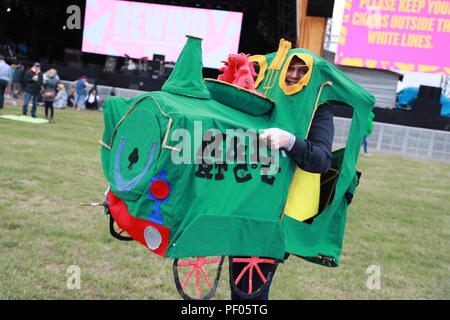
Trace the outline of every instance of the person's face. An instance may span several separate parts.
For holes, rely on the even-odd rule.
[[[288,86],[291,85],[298,83],[301,78],[308,72],[308,68],[304,62],[304,61],[297,58],[293,58],[291,61],[287,71],[285,81]]]

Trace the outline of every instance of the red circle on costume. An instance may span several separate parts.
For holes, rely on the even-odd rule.
[[[163,199],[167,197],[170,191],[168,184],[164,181],[160,180],[155,180],[150,186],[150,190],[153,196],[158,199]]]

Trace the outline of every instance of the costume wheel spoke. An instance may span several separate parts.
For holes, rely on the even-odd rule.
[[[185,261],[179,261],[179,259],[174,260],[173,268],[175,283],[178,290],[181,296],[186,300],[206,300],[211,298],[215,294],[217,287],[223,262],[224,261],[224,257],[213,259],[205,259],[205,257],[196,257],[195,260]],[[204,267],[211,264],[218,264],[216,276],[213,285],[209,278],[208,273]],[[194,273],[195,273],[195,288],[196,298],[189,296],[185,291]],[[179,272],[179,268],[185,268],[183,267],[191,268],[185,277],[182,283],[180,283]],[[209,289],[210,289],[208,293],[202,296],[201,291],[201,281],[204,277],[205,282]]]

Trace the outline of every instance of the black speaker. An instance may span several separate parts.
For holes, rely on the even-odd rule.
[[[419,88],[419,92],[417,97],[415,101],[413,102],[412,111],[434,116],[440,116],[442,105],[440,102],[441,96],[442,88],[438,87],[434,87],[426,86],[421,85]]]
[[[330,18],[333,16],[334,0],[310,0],[308,1],[307,10],[307,16],[321,17],[325,17]]]
[[[416,113],[419,113],[430,116],[440,116],[441,110],[443,105],[437,102],[432,102],[416,99],[413,103],[412,107],[412,111]]]
[[[157,54],[153,54],[153,61],[159,61],[163,63],[165,62],[165,55]]]
[[[434,87],[421,85],[419,88],[419,91],[417,99],[422,100],[429,102],[435,102],[440,103],[442,88],[438,87]]]

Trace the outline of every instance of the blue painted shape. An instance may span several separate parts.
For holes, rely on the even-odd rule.
[[[150,149],[149,156],[146,164],[144,168],[140,174],[130,181],[124,180],[121,174],[120,165],[121,161],[121,157],[126,144],[126,138],[122,137],[116,154],[114,172],[114,177],[116,186],[119,191],[124,192],[128,192],[132,190],[142,179],[149,170],[157,149],[157,144],[153,142]]]
[[[167,173],[165,170],[161,170],[159,174],[156,176],[151,178],[150,182],[152,182],[156,180],[160,180],[164,181],[168,184],[169,188],[169,192],[168,196],[164,199],[159,199],[155,197],[154,196],[151,192],[150,189],[147,198],[153,200],[154,202],[154,207],[152,212],[148,218],[146,219],[149,221],[156,223],[160,225],[164,225],[164,224],[160,210],[160,208],[161,204],[165,204],[169,201],[170,191],[172,186],[170,182],[165,178]]]

